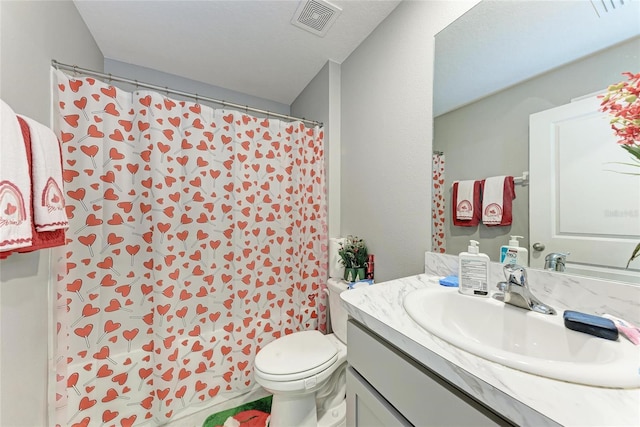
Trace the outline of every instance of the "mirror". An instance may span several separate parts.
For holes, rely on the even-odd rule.
[[[454,180],[474,180],[500,175],[522,176],[529,168],[529,115],[566,104],[575,99],[600,92],[609,85],[624,80],[623,71],[640,72],[640,2],[622,0],[534,1],[501,1],[483,0],[442,31],[436,35],[434,85],[434,151],[444,152],[445,161],[445,180],[444,185],[446,253],[457,254],[466,250],[470,239],[480,241],[480,251],[488,254],[493,261],[498,261],[500,246],[507,244],[510,235],[524,236],[519,245],[534,253],[529,237],[529,187],[525,184],[516,185],[512,225],[499,227],[455,227],[451,225],[451,186]]]

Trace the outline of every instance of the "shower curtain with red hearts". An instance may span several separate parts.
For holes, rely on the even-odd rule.
[[[297,330],[324,329],[325,304],[320,289],[326,277],[327,260],[323,133],[321,128],[306,128],[302,122],[287,123],[180,101],[149,91],[128,92],[92,78],[76,78],[54,69],[54,109],[62,148],[67,212],[71,222],[64,255],[60,257],[57,287],[55,356],[55,397],[50,404],[57,426],[159,425],[247,392],[254,384],[252,369],[255,354],[270,341]]]
[[[440,153],[433,153],[432,158],[432,247],[432,251],[438,253],[445,253],[446,249],[445,238],[445,208],[444,185],[445,159],[445,155]]]

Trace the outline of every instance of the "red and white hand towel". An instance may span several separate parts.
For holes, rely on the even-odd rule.
[[[0,100],[0,145],[2,153],[0,157],[0,251],[5,251],[30,246],[32,242],[30,204],[31,206],[31,183],[24,142],[17,118],[14,111],[4,101]]]
[[[498,176],[485,179],[483,191],[482,210],[482,223],[488,226],[503,226],[512,224],[512,202],[515,196],[514,180],[512,176]]]
[[[474,191],[475,181],[467,180],[469,181],[457,181],[453,184],[457,191],[457,197],[455,201],[455,215],[457,220],[470,220],[473,218],[474,206]]]
[[[481,203],[482,181],[455,181],[452,187],[452,223],[454,226],[469,227],[473,227],[479,224],[481,217]]]
[[[31,118],[19,115],[25,121],[29,128],[31,140],[33,200],[34,220],[35,229],[39,232],[56,230],[68,228],[68,220],[65,209],[64,196],[62,192],[62,170],[60,148],[57,137],[51,129]]]

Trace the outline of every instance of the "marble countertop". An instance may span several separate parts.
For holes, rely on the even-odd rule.
[[[437,276],[422,274],[347,291],[341,294],[347,310],[352,317],[407,354],[468,394],[518,425],[539,426],[640,426],[640,389],[627,390],[592,387],[549,379],[506,367],[466,352],[442,340],[423,329],[412,320],[403,308],[403,300],[406,294],[414,290],[429,287],[439,287]]]

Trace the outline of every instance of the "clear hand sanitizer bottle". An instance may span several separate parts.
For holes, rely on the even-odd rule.
[[[466,295],[485,297],[489,297],[488,284],[490,259],[485,253],[480,253],[478,248],[479,242],[471,240],[467,252],[463,252],[459,254],[459,292]]]

